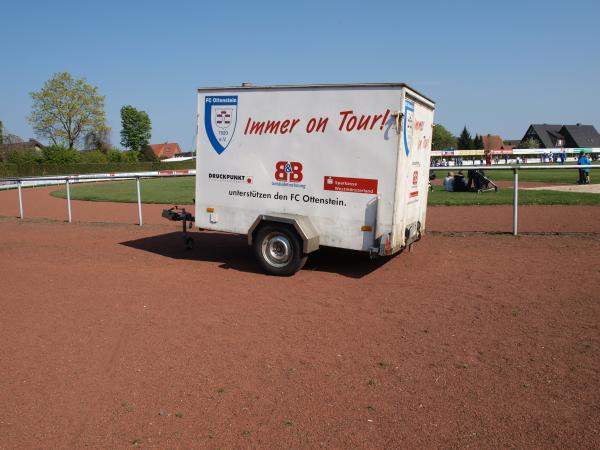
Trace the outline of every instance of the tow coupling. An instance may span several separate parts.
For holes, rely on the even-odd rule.
[[[190,236],[189,236],[187,231],[192,228],[192,225],[195,221],[195,217],[190,213],[185,210],[185,208],[180,208],[177,206],[167,209],[162,210],[162,217],[172,221],[182,221],[182,227],[183,237],[186,249],[191,250],[194,246],[194,239]]]

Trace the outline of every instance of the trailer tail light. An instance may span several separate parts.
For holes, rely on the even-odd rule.
[[[365,225],[361,227],[361,231],[372,231],[372,227],[368,225]]]
[[[210,213],[214,213],[214,208],[210,207],[209,206],[206,210],[206,212]]]

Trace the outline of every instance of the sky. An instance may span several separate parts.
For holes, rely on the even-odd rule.
[[[113,146],[120,147],[120,108],[126,104],[147,112],[152,122],[152,143],[178,142],[184,151],[193,149],[196,130],[196,88],[206,86],[229,86],[249,82],[257,85],[386,82],[405,82],[437,102],[435,121],[458,135],[465,124],[472,134],[499,134],[505,139],[521,139],[530,123],[582,123],[600,126],[600,31],[596,28],[600,17],[600,1],[590,1],[416,1],[371,2],[363,1],[188,1],[35,1],[3,3],[0,24],[0,115],[5,131],[27,139],[35,136],[26,118],[31,110],[30,92],[39,90],[54,73],[65,71],[97,87],[106,98],[105,107]]]

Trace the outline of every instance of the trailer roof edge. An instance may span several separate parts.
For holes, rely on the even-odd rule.
[[[201,87],[197,89],[197,92],[241,90],[257,90],[280,89],[303,89],[326,88],[341,88],[364,87],[373,88],[382,87],[393,88],[391,87],[405,88],[409,89],[423,98],[435,105],[435,101],[405,83],[395,83],[348,83],[318,84],[294,85],[246,85],[219,87]]]

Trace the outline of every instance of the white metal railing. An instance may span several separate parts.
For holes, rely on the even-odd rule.
[[[71,182],[92,181],[131,180],[135,178],[136,182],[137,201],[139,226],[143,225],[140,179],[145,178],[166,178],[195,176],[195,170],[188,173],[156,174],[148,174],[100,175],[55,176],[45,177],[24,177],[0,178],[0,182],[11,182],[17,183],[19,208],[19,218],[24,219],[23,209],[22,192],[22,186],[23,182],[30,181],[42,182],[47,181],[63,181],[66,187],[67,199],[67,219],[70,224],[72,220],[70,189]],[[511,170],[513,173],[514,195],[513,200],[513,235],[518,235],[518,193],[519,179],[518,175],[520,170],[553,170],[576,169],[599,169],[600,165],[559,165],[555,166],[541,165],[530,165],[524,166],[520,165],[506,166],[490,165],[492,166],[469,166],[468,170],[483,170],[487,171],[502,170]],[[435,171],[446,171],[449,167],[431,167],[430,170]]]
[[[138,222],[139,226],[143,226],[142,208],[140,178],[167,178],[195,176],[195,171],[190,171],[190,173],[154,174],[145,174],[141,175],[131,174],[126,174],[122,175],[116,174],[108,176],[106,175],[88,175],[66,176],[32,177],[22,177],[0,178],[0,182],[11,182],[16,183],[18,192],[19,214],[20,219],[24,219],[22,193],[22,185],[24,182],[35,181],[38,186],[43,185],[44,182],[64,181],[66,187],[67,199],[67,222],[72,223],[72,216],[70,192],[70,186],[73,182],[94,181],[130,180],[135,179],[136,183],[137,202],[138,212]]]
[[[518,235],[518,185],[519,181],[518,174],[520,170],[550,170],[573,169],[596,169],[600,168],[600,165],[559,165],[555,166],[541,165],[531,165],[523,166],[519,165],[507,166],[490,165],[490,166],[485,165],[483,166],[469,166],[468,170],[482,170],[486,171],[493,170],[511,170],[513,173],[513,187],[514,191],[513,200],[513,235]],[[448,170],[448,167],[431,167],[431,171],[444,171]]]

